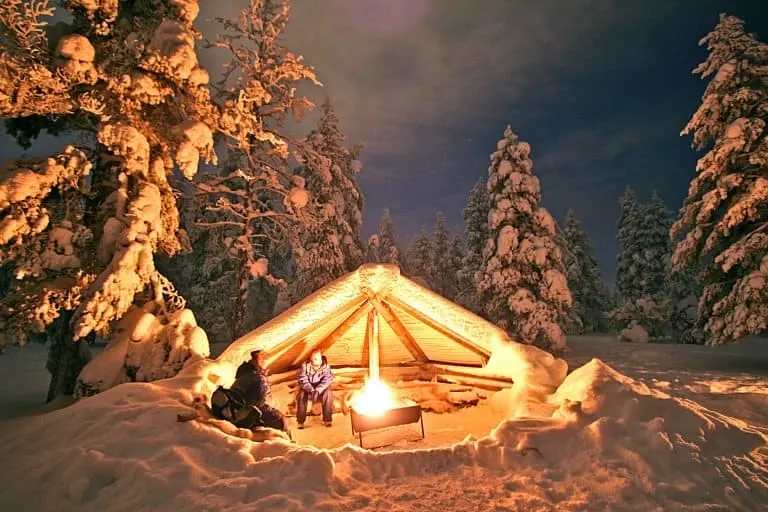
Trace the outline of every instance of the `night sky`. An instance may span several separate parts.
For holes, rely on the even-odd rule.
[[[748,30],[768,40],[768,0],[476,0],[296,0],[285,44],[313,65],[325,87],[311,93],[316,101],[330,95],[350,142],[366,143],[360,184],[366,199],[364,236],[376,230],[383,207],[390,208],[401,243],[406,243],[422,226],[432,230],[436,211],[445,213],[450,228],[463,231],[461,212],[474,181],[487,174],[489,156],[507,124],[531,146],[535,173],[542,182],[543,205],[560,221],[569,207],[576,211],[592,239],[607,282],[614,282],[618,197],[628,184],[645,200],[655,188],[671,210],[678,210],[694,171],[697,155],[690,147],[690,138],[678,134],[698,106],[706,83],[690,73],[707,55],[697,42],[713,28],[721,11],[746,19]],[[208,36],[212,35],[206,17],[232,14],[242,2],[201,0],[200,26]],[[0,160],[22,153],[5,135],[0,140]],[[47,154],[61,143],[45,136],[31,154]],[[208,54],[201,59],[216,74],[216,55]]]

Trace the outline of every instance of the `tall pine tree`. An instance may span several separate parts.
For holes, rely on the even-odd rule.
[[[563,226],[562,234],[565,246],[564,259],[569,287],[573,297],[573,312],[579,319],[579,328],[571,330],[577,332],[603,332],[609,329],[609,324],[607,315],[611,309],[611,303],[609,293],[601,276],[591,241],[573,210],[568,210]]]
[[[458,279],[457,302],[466,308],[476,313],[481,313],[483,309],[476,287],[475,275],[480,269],[483,259],[483,252],[485,245],[489,238],[488,215],[490,210],[488,190],[486,180],[481,177],[471,190],[467,204],[462,212],[465,223],[466,247],[466,253],[458,273]]]
[[[384,263],[400,265],[401,255],[397,243],[397,237],[393,221],[388,208],[384,208],[382,215],[378,233],[373,235],[369,239],[366,254],[366,261],[372,263]]]
[[[489,228],[491,235],[486,245],[477,284],[486,308],[487,315],[515,339],[556,351],[565,349],[565,338],[560,324],[572,301],[566,277],[563,273],[561,252],[555,240],[555,222],[549,213],[539,205],[541,197],[539,181],[532,173],[529,143],[519,141],[509,125],[491,157],[488,185],[490,203]]]
[[[619,249],[617,258],[616,293],[618,301],[634,301],[641,295],[637,281],[642,277],[638,275],[640,271],[636,265],[637,254],[640,250],[639,241],[642,219],[642,209],[636,194],[632,188],[627,187],[619,202],[621,210],[618,226],[618,232],[617,237]]]
[[[417,235],[413,240],[407,252],[407,259],[408,263],[407,276],[431,288],[430,277],[430,269],[432,260],[433,248],[432,241],[425,229],[421,229]]]
[[[626,287],[620,292],[616,308],[613,315],[619,327],[632,330],[636,333],[639,328],[648,336],[657,338],[670,335],[669,326],[669,301],[667,295],[667,271],[671,248],[668,234],[671,223],[671,218],[661,198],[654,192],[649,203],[645,204],[625,200],[623,204],[628,204],[633,216],[623,216],[625,230],[620,232],[620,242],[627,245],[622,245],[619,259],[629,263],[617,277]],[[630,339],[629,331],[624,331],[622,338]]]
[[[692,181],[679,218],[671,230],[674,238],[682,237],[673,253],[673,268],[679,272],[694,267],[698,272],[702,291],[698,309],[701,323],[708,332],[708,344],[720,344],[752,334],[765,334],[768,330],[768,207],[768,139],[766,127],[768,118],[768,45],[744,30],[744,21],[732,16],[721,15],[719,23],[700,43],[709,49],[708,58],[693,71],[703,78],[712,77],[703,96],[703,102],[681,134],[693,134],[693,146],[699,150],[709,150],[697,163],[698,174]]]
[[[450,242],[447,259],[446,268],[446,288],[445,297],[456,302],[459,292],[459,273],[463,266],[463,262],[466,256],[465,244],[463,238],[458,235],[454,235]]]
[[[446,298],[450,298],[451,293],[452,279],[450,275],[452,270],[448,256],[449,250],[449,233],[445,223],[444,215],[440,212],[437,212],[436,221],[433,239],[433,245],[430,264],[428,271],[428,282],[430,283],[432,290]]]
[[[329,100],[322,105],[323,113],[316,128],[308,135],[305,149],[305,163],[298,171],[306,180],[306,187],[312,198],[316,220],[307,226],[300,235],[300,246],[294,254],[295,275],[292,285],[293,302],[298,301],[344,274],[357,268],[363,259],[363,250],[360,238],[361,212],[364,200],[355,179],[361,168],[358,158],[359,147],[350,149],[345,146],[345,138],[340,129],[339,121]]]

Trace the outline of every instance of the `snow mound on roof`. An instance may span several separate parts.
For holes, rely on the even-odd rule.
[[[279,440],[256,443],[229,435],[199,422],[178,423],[175,415],[185,411],[208,368],[202,363],[185,368],[176,378],[152,383],[124,384],[62,410],[23,420],[0,436],[0,471],[25,477],[0,479],[0,497],[9,510],[242,510],[304,510],[379,509],[396,505],[403,509],[441,508],[447,510],[494,507],[523,510],[756,510],[768,500],[768,456],[766,432],[740,421],[708,410],[691,401],[669,397],[619,373],[596,359],[570,374],[554,392],[542,398],[553,412],[537,417],[514,417],[504,421],[484,439],[468,439],[455,445],[427,450],[372,452],[349,445],[333,450],[320,450]]]

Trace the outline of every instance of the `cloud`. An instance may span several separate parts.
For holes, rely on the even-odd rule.
[[[294,3],[292,20],[285,38],[286,46],[305,57],[307,63],[315,67],[325,87],[316,93],[317,99],[329,94],[336,106],[350,140],[365,142],[369,157],[409,155],[426,144],[445,145],[445,127],[464,123],[498,102],[521,101],[526,92],[560,86],[550,77],[564,67],[579,65],[581,47],[598,33],[598,29],[615,21],[620,13],[619,0],[589,1],[562,1],[485,0],[481,3],[458,0],[305,0]],[[201,18],[220,15],[222,3],[203,3]],[[227,2],[227,14],[233,14],[244,2]]]
[[[621,161],[642,152],[647,148],[653,148],[655,142],[676,136],[670,129],[669,119],[633,120],[615,118],[607,121],[577,128],[558,137],[541,152],[539,157],[533,159],[537,174],[544,174],[581,169],[594,170],[604,170],[608,167],[617,167]],[[620,168],[614,170],[620,173]]]

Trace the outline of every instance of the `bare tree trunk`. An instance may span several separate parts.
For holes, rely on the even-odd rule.
[[[245,316],[248,300],[249,270],[245,264],[243,255],[238,261],[237,266],[236,283],[238,288],[236,291],[235,301],[233,307],[233,330],[234,340],[245,334]]]
[[[46,399],[47,403],[62,395],[73,395],[77,377],[84,366],[91,358],[90,351],[85,340],[74,342],[70,325],[70,321],[73,313],[65,310],[61,315],[49,328],[47,334],[49,345],[48,361],[46,367],[51,375],[51,379]]]

